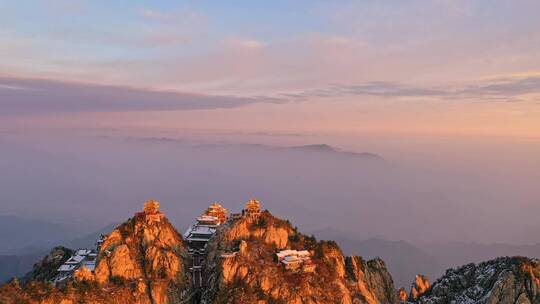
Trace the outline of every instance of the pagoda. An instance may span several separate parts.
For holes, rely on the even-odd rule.
[[[244,216],[251,217],[258,217],[260,214],[261,213],[260,208],[260,203],[258,200],[254,199],[251,199],[246,203],[245,208],[243,211]]]
[[[143,207],[143,211],[141,212],[136,213],[136,216],[144,216],[145,220],[148,224],[150,224],[154,222],[161,222],[161,220],[164,216],[164,214],[163,213],[159,211],[160,205],[158,201],[153,199],[150,199],[145,202]]]
[[[221,206],[218,202],[214,202],[208,207],[204,213],[204,215],[211,216],[217,218],[218,225],[219,224],[224,223],[227,219],[227,213],[228,213],[227,209]]]

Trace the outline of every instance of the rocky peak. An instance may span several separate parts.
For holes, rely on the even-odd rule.
[[[408,300],[409,296],[409,295],[403,287],[401,287],[398,291],[398,298],[400,302],[406,302]]]
[[[415,303],[425,304],[450,303],[484,303],[533,304],[540,303],[540,264],[539,260],[520,257],[503,257],[478,264],[469,264],[456,269],[449,269],[442,277],[437,280],[425,294],[419,297]]]
[[[188,299],[192,294],[191,280],[187,268],[189,260],[186,249],[181,236],[170,223],[163,213],[159,211],[159,202],[151,200],[145,203],[142,211],[137,213],[127,221],[114,229],[105,239],[100,247],[94,273],[83,267],[79,268],[73,275],[73,280],[69,281],[66,287],[52,289],[48,284],[35,282],[29,284],[18,294],[14,293],[13,297],[37,298],[33,303],[137,303],[142,304],[177,303]],[[64,258],[55,258],[57,250],[53,250],[48,260],[61,260]],[[4,302],[12,303],[12,299]]]
[[[396,303],[397,299],[392,280],[382,261],[376,260],[366,262],[358,257],[345,258],[334,241],[318,241],[314,238],[301,234],[287,221],[274,217],[269,211],[263,211],[254,218],[252,213],[244,212],[244,216],[234,219],[219,227],[217,233],[209,243],[206,265],[207,288],[202,296],[202,303],[339,303],[350,304],[354,303],[385,304]],[[291,254],[290,259],[280,257],[278,253]]]
[[[414,301],[424,294],[426,293],[430,286],[429,280],[423,275],[419,274],[415,276],[415,281],[413,282],[411,286],[411,290],[409,295],[409,299]]]
[[[81,267],[63,285],[54,287],[48,282],[58,269],[74,252],[66,248],[56,246],[20,283],[13,281],[0,287],[0,303],[63,304],[85,303],[152,304],[179,303],[201,303],[206,304],[237,303],[325,304],[329,303],[352,304],[393,304],[399,301],[418,304],[446,304],[450,303],[487,304],[540,304],[540,264],[539,260],[517,257],[504,257],[476,265],[472,264],[450,270],[431,285],[425,276],[417,275],[408,295],[403,288],[397,291],[383,261],[379,259],[365,260],[358,256],[346,257],[334,241],[318,241],[313,237],[303,235],[288,221],[277,218],[267,211],[260,211],[260,201],[250,200],[243,212],[226,217],[226,210],[216,203],[205,212],[220,220],[211,225],[212,233],[201,247],[191,248],[189,257],[183,240],[159,208],[159,202],[151,200],[145,203],[142,211],[114,229],[100,244],[95,271]]]
[[[246,215],[237,220],[232,224],[227,226],[228,229],[222,229],[220,234],[223,241],[226,241],[229,245],[235,241],[246,240],[251,238],[255,238],[264,242],[269,245],[272,245],[278,248],[285,248],[289,242],[289,237],[296,233],[294,229],[288,221],[281,220],[274,217],[267,211],[263,211],[257,216],[253,216],[255,210],[250,208],[251,212],[245,212]]]
[[[110,235],[105,239],[101,247],[95,272],[95,278],[98,283],[103,284],[119,279],[138,282],[138,289],[147,293],[150,299],[165,299],[170,296],[181,297],[182,293],[189,285],[185,262],[187,258],[186,249],[180,235],[174,228],[163,214],[159,210],[159,202],[151,200],[145,203],[143,212],[139,212],[132,218],[112,231]],[[177,288],[173,295],[169,295],[167,291],[171,284]]]
[[[385,303],[395,303],[398,301],[391,276],[386,267],[385,263],[379,258],[367,261],[358,256],[346,257],[346,265],[348,272],[347,281],[353,282],[353,288],[350,288],[351,292],[351,298],[360,300],[360,303],[372,304]]]

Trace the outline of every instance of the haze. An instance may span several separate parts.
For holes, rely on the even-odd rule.
[[[168,216],[183,230],[211,201],[219,201],[232,210],[238,210],[248,198],[258,197],[266,208],[298,225],[301,231],[337,230],[358,240],[374,237],[417,244],[458,242],[529,244],[540,242],[538,218],[540,207],[540,29],[539,1],[318,1],[218,3],[207,1],[0,1],[0,215],[69,226],[69,234],[53,236],[48,241],[73,238],[126,219],[148,198],[158,198]],[[3,246],[3,253],[34,245],[42,239],[38,238]],[[356,153],[375,153],[379,158]]]

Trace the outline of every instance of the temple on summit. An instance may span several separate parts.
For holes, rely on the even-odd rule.
[[[158,201],[151,199],[149,200],[147,200],[144,204],[143,210],[145,214],[154,214],[159,212],[160,205]]]
[[[228,218],[227,215],[227,210],[218,203],[214,202],[207,208],[203,214],[198,217],[195,224],[189,227],[184,236],[184,237],[191,249],[203,250],[210,239],[215,233],[218,226],[226,222]]]
[[[260,208],[260,203],[258,200],[254,199],[251,199],[246,203],[245,208],[242,212],[243,215],[247,217],[258,217],[260,214],[261,213]]]
[[[138,212],[134,215],[139,216],[144,216],[146,223],[150,224],[154,222],[161,222],[162,218],[165,217],[163,213],[159,211],[160,205],[158,201],[153,199],[150,199],[145,202],[143,207],[143,211],[142,212]]]
[[[221,206],[218,202],[214,202],[207,208],[204,214],[205,215],[211,217],[215,217],[217,225],[224,223],[228,218],[227,216],[228,210]]]

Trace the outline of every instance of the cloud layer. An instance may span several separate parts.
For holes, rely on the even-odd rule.
[[[272,99],[261,97],[250,98],[231,96],[216,96],[173,92],[155,91],[136,88],[75,83],[48,80],[11,78],[0,78],[0,114],[27,114],[61,112],[103,112],[124,111],[185,110],[229,108],[260,102],[276,102]]]
[[[138,88],[57,81],[53,80],[0,77],[0,114],[29,114],[63,112],[112,112],[135,111],[168,111],[231,108],[258,103],[285,103],[309,100],[312,96],[318,98],[352,96],[371,96],[392,98],[394,100],[402,98],[429,98],[435,100],[469,100],[481,102],[503,101],[507,102],[524,100],[524,96],[530,95],[540,98],[540,74],[521,77],[510,77],[487,80],[474,84],[468,84],[458,87],[436,87],[404,84],[386,81],[376,81],[347,85],[337,85],[298,92],[278,94],[274,97],[255,96],[247,97],[220,95],[210,95],[153,90]]]
[[[298,99],[305,99],[311,97],[363,96],[398,97],[406,97],[421,98],[425,97],[448,100],[449,99],[471,99],[475,101],[515,101],[519,100],[519,96],[533,94],[533,95],[540,94],[540,75],[529,76],[508,78],[501,78],[490,80],[486,80],[479,83],[453,87],[407,85],[394,82],[382,81],[375,81],[350,85],[335,85],[324,88],[308,90],[297,93],[286,93],[281,95],[287,98]]]

